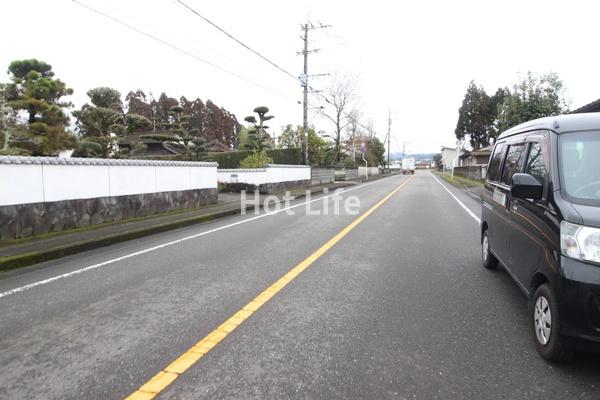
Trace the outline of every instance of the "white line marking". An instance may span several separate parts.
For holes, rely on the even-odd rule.
[[[480,218],[478,217],[463,203],[443,184],[432,174],[432,178],[445,189],[468,214],[480,224],[481,222]]]
[[[147,253],[155,251],[162,248],[170,246],[192,239],[206,235],[249,222],[272,215],[284,212],[289,209],[300,207],[304,205],[332,197],[338,195],[342,195],[348,192],[363,188],[381,181],[384,179],[366,183],[349,189],[345,189],[341,192],[332,194],[325,196],[321,196],[314,199],[263,214],[216,228],[175,240],[122,256],[76,270],[39,281],[0,293],[0,298],[24,291],[62,279],[66,278],[92,270],[111,264]]]

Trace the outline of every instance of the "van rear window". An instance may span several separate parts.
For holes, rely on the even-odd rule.
[[[499,175],[500,169],[504,157],[506,146],[504,143],[498,143],[495,147],[494,152],[492,156],[488,170],[488,179],[492,181],[499,181]]]

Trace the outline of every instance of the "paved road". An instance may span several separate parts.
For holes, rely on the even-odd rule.
[[[402,187],[184,373],[156,397],[162,399],[232,398],[398,398],[402,399],[491,398],[559,398],[600,399],[600,357],[584,354],[568,365],[551,365],[538,358],[529,336],[525,298],[504,271],[490,272],[480,267],[476,200],[458,190],[438,182],[426,171],[411,178],[398,176],[376,181],[345,193],[359,198],[361,212],[368,210],[404,182]],[[73,256],[3,276],[0,289],[0,399],[120,399],[129,395],[357,218],[352,215],[306,215],[305,206],[297,206],[295,215],[280,213],[263,217],[237,216]],[[463,209],[447,190],[463,202],[476,218]],[[323,210],[323,200],[311,203],[312,210]],[[326,200],[331,212],[332,198]]]

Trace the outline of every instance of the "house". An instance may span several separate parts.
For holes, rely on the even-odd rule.
[[[171,137],[175,141],[180,139],[177,136],[168,132],[139,132],[137,133],[132,133],[123,139],[118,143],[119,149],[131,152],[134,146],[138,143],[142,144],[146,146],[144,153],[145,156],[156,157],[172,155],[176,154],[174,151],[170,150],[163,146],[163,142]]]
[[[572,113],[583,113],[600,112],[600,99],[597,100],[581,107],[571,112]]]
[[[487,165],[493,149],[493,145],[476,150],[468,151],[459,156],[459,166],[468,166]]]
[[[441,166],[444,171],[450,171],[453,167],[458,165],[458,155],[456,147],[447,147],[443,146],[441,149]]]
[[[421,160],[416,162],[415,167],[417,169],[430,169],[431,165],[431,161]]]

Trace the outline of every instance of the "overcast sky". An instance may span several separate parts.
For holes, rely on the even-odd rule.
[[[457,113],[469,81],[473,79],[492,93],[500,86],[512,86],[528,69],[538,73],[557,72],[564,83],[573,109],[600,97],[600,56],[597,50],[597,32],[600,1],[410,1],[283,1],[279,0],[221,1],[184,0],[190,6],[294,75],[302,73],[302,58],[295,54],[302,46],[300,27],[308,18],[315,24],[319,21],[333,27],[312,33],[311,47],[322,49],[319,53],[310,56],[309,73],[334,73],[355,76],[365,124],[371,119],[380,138],[386,136],[388,108],[392,110],[392,151],[399,151],[404,140],[410,152],[437,152],[442,144],[453,145]],[[302,123],[301,89],[298,83],[237,44],[173,0],[80,0],[81,2],[128,23],[228,71],[224,72],[98,15],[69,0],[19,0],[1,2],[0,47],[0,68],[4,69],[15,59],[38,58],[51,64],[57,76],[74,89],[73,102],[78,107],[87,100],[85,91],[98,86],[111,86],[125,93],[139,88],[156,96],[165,91],[169,96],[209,99],[235,113],[240,121],[257,105],[267,105],[276,117],[269,126],[279,131],[279,126]],[[332,131],[331,124],[311,113],[308,118],[320,130]],[[325,88],[329,78],[321,78],[310,83],[316,88]],[[311,106],[322,104],[316,96]]]

